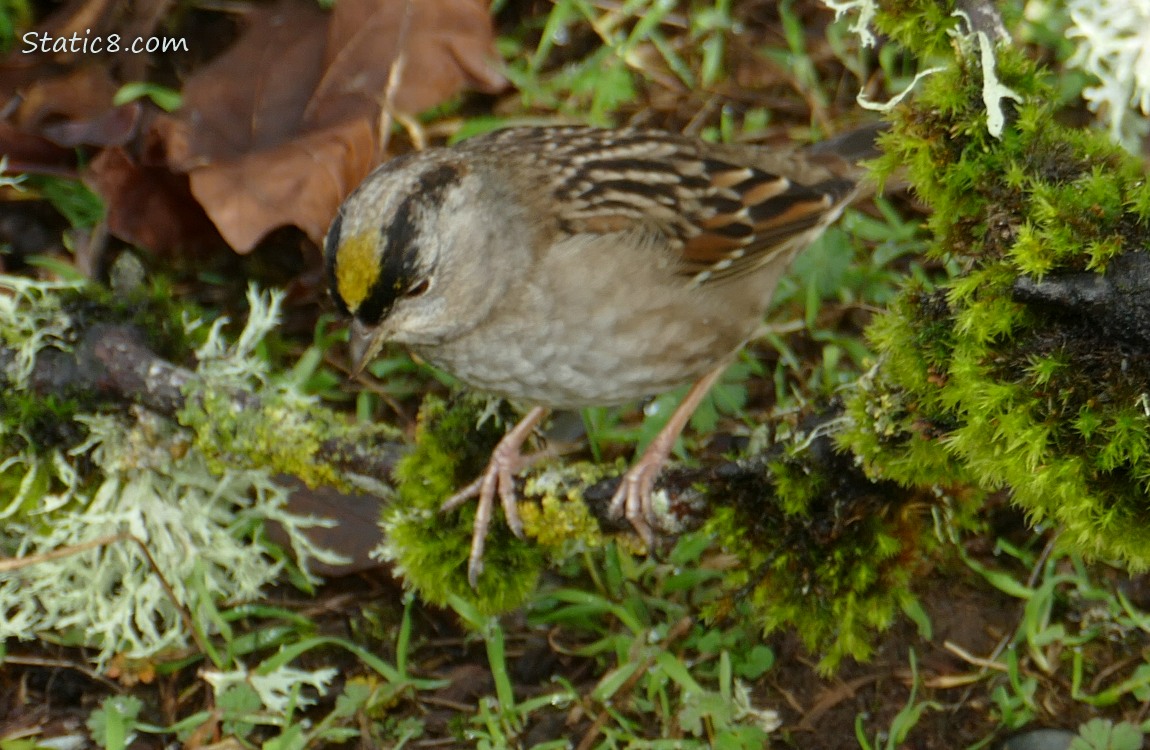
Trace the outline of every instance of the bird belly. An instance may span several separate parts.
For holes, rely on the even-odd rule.
[[[487,319],[458,340],[420,349],[420,354],[474,388],[552,408],[576,408],[623,403],[667,391],[694,380],[726,361],[756,330],[762,321],[778,273],[762,271],[711,285],[693,285],[688,277],[680,276],[654,251],[648,258],[620,258],[617,252],[596,252],[602,248],[578,247],[568,254],[552,252],[537,273],[515,286]],[[579,277],[581,285],[548,282]]]

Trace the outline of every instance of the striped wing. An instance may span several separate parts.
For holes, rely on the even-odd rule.
[[[559,127],[555,128],[511,128],[484,137],[482,147],[514,147],[535,155],[543,174],[553,187],[559,204],[566,207],[560,218],[560,230],[570,233],[610,233],[642,226],[656,226],[682,255],[680,272],[701,282],[745,273],[770,262],[782,252],[789,258],[795,239],[833,219],[855,184],[850,180],[830,176],[805,185],[753,165],[735,162],[730,149],[713,148],[690,139],[659,131]]]

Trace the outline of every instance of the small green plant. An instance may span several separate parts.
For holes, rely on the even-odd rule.
[[[1035,700],[1038,688],[1038,681],[1036,677],[1023,673],[1016,648],[1008,648],[1006,654],[1007,682],[996,685],[991,692],[990,698],[996,709],[1000,726],[1009,730],[1021,729],[1035,719],[1038,713]]]
[[[602,663],[606,670],[590,694],[596,717],[593,729],[610,743],[627,743],[643,737],[682,736],[693,738],[684,747],[760,748],[779,723],[775,712],[754,706],[743,680],[759,678],[773,664],[773,653],[738,623],[725,625],[698,623],[690,613],[699,603],[720,596],[723,573],[700,564],[711,543],[705,534],[688,534],[681,537],[665,563],[633,558],[610,545],[601,565],[591,564],[594,591],[566,588],[543,591],[534,598],[529,608],[531,623],[561,628],[583,642],[572,653]]]
[[[576,115],[592,124],[611,124],[620,111],[636,105],[645,82],[678,91],[705,88],[717,83],[724,73],[728,40],[735,26],[731,0],[691,3],[686,36],[672,39],[667,29],[677,29],[681,22],[679,3],[662,0],[632,0],[617,7],[601,8],[581,0],[558,0],[540,23],[499,39],[500,52],[508,62],[507,74],[519,91],[526,109],[537,108]],[[590,51],[572,60],[565,48],[589,46]]]
[[[130,695],[106,697],[100,707],[91,713],[86,723],[94,742],[106,750],[124,750],[133,742],[138,731],[159,730],[155,727],[140,723],[138,718],[143,706],[142,700]]]
[[[1144,734],[1140,728],[1128,722],[1114,723],[1108,719],[1093,719],[1081,726],[1077,737],[1072,740],[1068,750],[1142,750]]]
[[[477,741],[479,746],[492,748],[515,746],[514,740],[522,734],[530,718],[537,712],[552,709],[562,710],[579,701],[579,694],[568,685],[562,684],[560,689],[522,702],[517,701],[507,663],[504,633],[497,618],[482,614],[479,609],[461,597],[452,597],[450,607],[484,640],[488,661],[495,687],[495,696],[482,698],[471,721],[471,727],[466,732],[468,739]],[[567,747],[566,742],[546,747]]]
[[[1079,556],[1059,550],[1051,542],[1040,556],[1000,540],[998,546],[1004,557],[1030,568],[1029,575],[1003,567],[993,568],[967,557],[965,563],[996,589],[1022,602],[1017,628],[1001,644],[1003,652],[997,672],[986,677],[1000,727],[1009,730],[1020,729],[1035,720],[1045,718],[1040,693],[1045,680],[1068,680],[1070,697],[1076,702],[1099,708],[1114,706],[1127,699],[1139,705],[1150,699],[1150,661],[1138,658],[1102,682],[1087,672],[1101,669],[1090,658],[1115,643],[1139,644],[1150,631],[1150,615],[1134,606],[1120,589],[1083,563]],[[1095,683],[1093,692],[1083,687],[1089,678]]]
[[[154,104],[165,111],[170,112],[178,110],[182,103],[182,96],[180,92],[168,87],[144,81],[125,83],[116,93],[113,98],[113,104],[119,106],[140,99],[147,98]]]
[[[866,736],[864,726],[864,717],[860,715],[856,717],[856,738],[862,750],[895,750],[903,746],[912,729],[917,725],[923,713],[927,710],[938,710],[943,707],[935,701],[919,701],[917,695],[920,683],[915,652],[912,649],[909,653],[909,664],[911,672],[911,691],[906,703],[894,718],[888,729],[875,735],[873,741]]]
[[[73,228],[88,229],[95,226],[104,216],[105,208],[101,198],[82,182],[76,179],[38,175],[29,175],[22,183],[22,187],[48,201],[69,223]]]
[[[367,726],[374,741],[388,739],[402,742],[420,735],[423,727],[409,719],[398,720],[389,716],[398,702],[412,698],[420,691],[443,688],[445,681],[416,678],[408,673],[413,599],[407,596],[396,641],[396,662],[393,666],[361,646],[343,639],[313,635],[314,623],[296,614],[270,607],[245,606],[216,613],[228,625],[206,653],[213,665],[201,671],[214,696],[214,709],[191,713],[172,726],[160,726],[139,720],[144,704],[133,696],[110,696],[90,717],[87,724],[95,742],[108,750],[128,748],[138,733],[177,737],[184,742],[210,728],[247,745],[259,736],[264,747],[280,750],[296,750],[345,742],[360,737]],[[347,678],[339,696],[326,696],[337,671],[330,668],[304,670],[290,665],[314,652],[333,649],[347,651],[368,673]],[[184,665],[159,663],[156,668],[163,674]],[[243,633],[234,628],[240,619],[250,625]],[[253,668],[243,668],[240,658],[257,661]]]

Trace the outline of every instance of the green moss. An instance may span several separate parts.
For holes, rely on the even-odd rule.
[[[928,557],[937,542],[920,499],[889,482],[868,480],[848,453],[835,451],[826,437],[797,443],[762,463],[762,474],[720,484],[714,493],[732,499],[733,505],[718,509],[705,528],[717,537],[725,550],[739,557],[741,562],[727,574],[724,584],[734,601],[749,601],[750,618],[767,633],[785,627],[798,632],[809,650],[820,655],[819,670],[833,673],[843,658],[868,659],[875,633],[889,627],[899,610],[914,600],[910,587],[915,567]],[[721,600],[709,610],[711,615],[732,610],[732,601]]]
[[[84,430],[74,419],[81,406],[77,400],[48,395],[35,394],[0,379],[0,436],[4,437],[3,452],[16,453],[27,449],[42,453],[74,445],[81,441]]]
[[[981,96],[981,62],[959,42],[954,65],[926,80],[915,103],[898,112],[883,169],[904,165],[914,191],[932,208],[933,255],[958,261],[965,271],[933,294],[912,286],[871,328],[868,336],[881,358],[878,372],[858,389],[846,407],[854,425],[839,440],[858,454],[870,475],[923,489],[967,482],[978,492],[1005,488],[1035,519],[1053,519],[1067,528],[1063,538],[1086,552],[1121,559],[1136,569],[1150,566],[1150,496],[1150,406],[1144,393],[1150,378],[1150,353],[1146,345],[1109,340],[1091,326],[1013,301],[1015,279],[1103,269],[1117,254],[1150,246],[1150,202],[1144,165],[1097,131],[1067,129],[1056,122],[1048,74],[1026,58],[1021,46],[997,49],[997,78],[1021,97],[1021,103],[1007,108],[1007,126],[1000,139],[990,135]],[[920,3],[898,4],[879,20],[918,56],[941,55],[940,39],[928,32],[943,21]]]
[[[879,14],[875,23],[881,31],[904,47],[916,49],[925,59],[946,53],[950,43],[947,31],[958,22],[953,15],[954,3],[934,0],[888,0],[878,4],[891,10]]]
[[[487,536],[483,570],[475,591],[467,583],[467,568],[476,503],[470,501],[453,513],[442,513],[439,509],[444,500],[481,473],[503,430],[490,419],[475,427],[485,410],[485,400],[471,396],[459,397],[450,404],[430,395],[421,409],[414,448],[396,467],[396,497],[384,512],[383,523],[387,540],[382,554],[395,562],[407,585],[415,587],[423,598],[437,605],[445,606],[453,594],[473,603],[485,615],[517,608],[535,588],[544,557],[538,546],[516,539],[497,512]]]
[[[384,426],[362,426],[357,430],[349,427],[345,419],[324,408],[303,403],[299,398],[276,393],[270,389],[262,393],[258,408],[237,408],[233,395],[206,385],[202,390],[189,391],[185,407],[178,414],[179,422],[193,431],[196,447],[204,453],[213,472],[222,473],[231,468],[257,468],[273,473],[284,473],[298,478],[311,487],[325,485],[348,491],[353,490],[334,461],[321,460],[321,446],[336,438],[345,443],[370,442],[385,437],[396,438],[395,431]]]

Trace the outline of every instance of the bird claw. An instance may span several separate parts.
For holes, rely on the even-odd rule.
[[[609,513],[616,518],[624,515],[649,548],[653,547],[655,538],[651,523],[656,517],[652,496],[656,477],[669,459],[676,440],[702,399],[720,377],[725,367],[717,367],[696,382],[672,414],[666,425],[649,445],[642,455],[623,476],[609,507]]]
[[[654,506],[652,498],[655,480],[666,459],[646,454],[623,475],[609,507],[609,513],[613,518],[625,517],[650,549],[654,546],[655,538],[651,523],[655,516]]]
[[[483,558],[486,538],[493,514],[495,495],[499,496],[509,528],[520,539],[524,538],[523,524],[518,509],[514,478],[515,474],[532,463],[535,457],[522,455],[521,448],[526,438],[546,414],[545,410],[536,407],[503,437],[492,453],[487,467],[479,477],[447,499],[440,507],[440,512],[447,512],[455,509],[471,498],[478,498],[468,563],[468,581],[472,589],[477,589],[479,577],[483,570]]]
[[[504,447],[502,442],[492,456],[486,469],[477,479],[447,499],[441,506],[441,512],[447,512],[455,509],[471,498],[478,498],[471,545],[468,562],[468,582],[474,590],[478,587],[478,579],[483,569],[483,556],[486,538],[493,514],[495,495],[499,496],[508,526],[518,538],[523,538],[523,524],[518,512],[514,475],[522,466],[523,459],[516,446],[513,451],[500,449]]]

